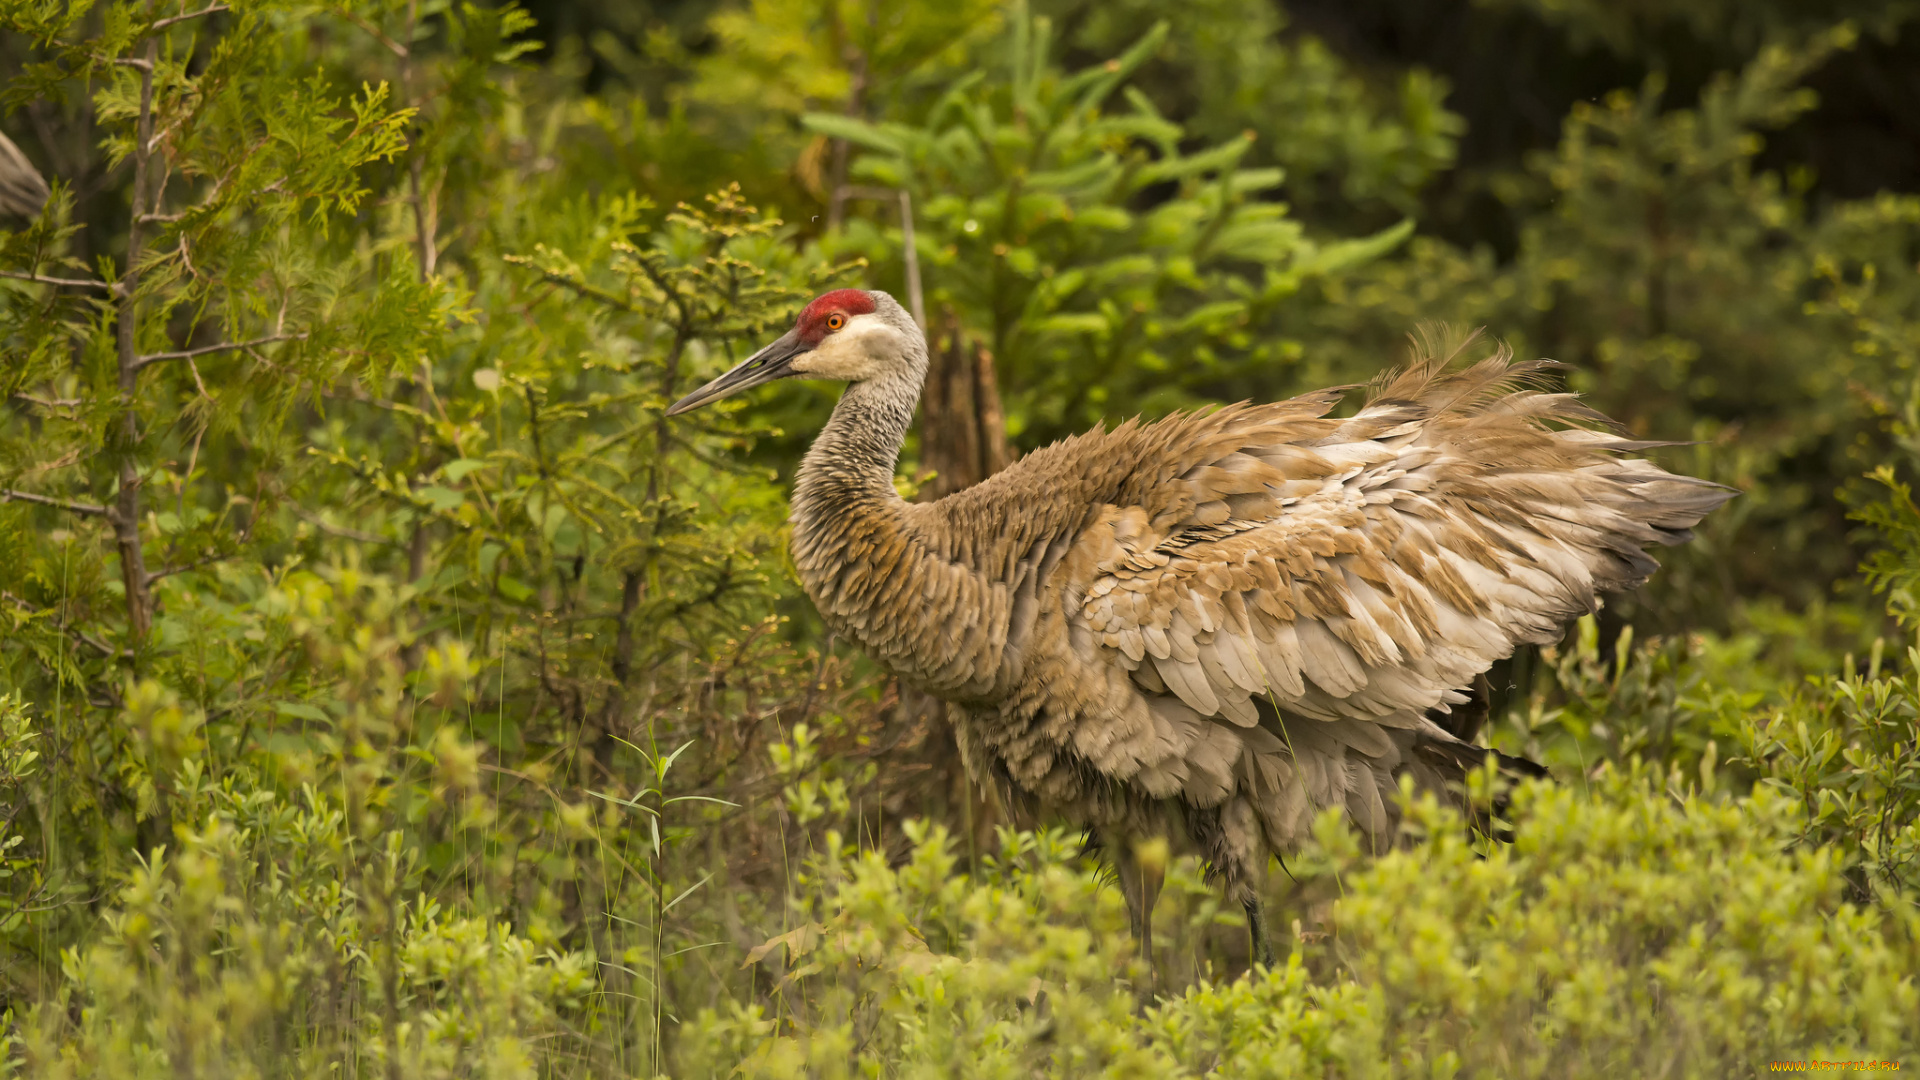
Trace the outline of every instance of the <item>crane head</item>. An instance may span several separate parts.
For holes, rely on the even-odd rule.
[[[910,368],[911,336],[919,333],[917,327],[897,302],[884,292],[843,288],[819,296],[804,308],[791,330],[728,371],[674,403],[665,415],[676,416],[738,392],[781,378],[798,377],[858,382],[883,377]]]

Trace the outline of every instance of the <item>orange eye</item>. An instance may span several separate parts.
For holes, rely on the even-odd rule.
[[[825,322],[827,329],[831,331],[837,331],[844,327],[847,321],[845,316],[839,313],[833,313],[828,316]]]

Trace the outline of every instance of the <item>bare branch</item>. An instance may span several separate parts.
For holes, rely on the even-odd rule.
[[[0,502],[19,501],[48,506],[83,515],[106,516],[110,510],[104,506],[59,499],[10,489],[0,489]]]
[[[199,11],[172,16],[155,21],[149,28],[149,32],[156,31],[175,24],[217,13],[231,10],[227,5],[216,2]]]
[[[397,57],[404,59],[410,58],[410,51],[407,46],[392,39],[375,26],[356,13],[342,6],[331,9],[333,13],[350,21],[373,37]]]
[[[147,59],[135,58],[113,58],[110,63],[117,66],[125,66],[148,72],[153,70],[153,63]]]
[[[898,191],[902,233],[902,245],[905,267],[906,284],[912,314],[924,332],[928,325],[915,237],[915,225],[910,194],[904,187]]]
[[[188,358],[188,365],[199,394],[203,399],[211,403],[213,400],[207,390],[198,368],[192,358]],[[259,355],[248,350],[250,355]],[[196,450],[199,443],[196,437]],[[204,433],[204,426],[201,432]]]
[[[113,283],[87,279],[70,279],[16,271],[0,270],[0,277],[70,287],[117,291],[118,286]]]
[[[211,555],[190,563],[175,567],[164,567],[158,571],[149,572],[146,579],[149,585],[166,577],[188,572],[234,557],[231,553]]]
[[[134,364],[135,371],[151,364],[166,361],[191,358],[217,352],[237,350],[248,350],[262,345],[291,340],[303,340],[309,336],[305,333],[292,334],[275,334],[243,342],[226,342],[185,350],[145,355],[137,358]]]
[[[70,631],[75,638],[98,651],[107,658],[130,658],[134,655],[131,650],[117,650],[95,637],[77,629]],[[118,708],[118,701],[106,703],[106,707]],[[97,706],[103,703],[94,702]]]

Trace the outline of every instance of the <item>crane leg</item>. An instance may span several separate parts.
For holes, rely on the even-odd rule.
[[[1244,906],[1246,913],[1254,966],[1272,969],[1276,961],[1273,946],[1267,925],[1261,900],[1256,898],[1245,901]]]
[[[1152,913],[1164,881],[1165,867],[1137,858],[1125,845],[1115,845],[1119,850],[1115,852],[1114,863],[1122,893],[1127,903],[1131,926],[1140,957],[1148,969],[1149,989],[1157,983],[1152,940]]]

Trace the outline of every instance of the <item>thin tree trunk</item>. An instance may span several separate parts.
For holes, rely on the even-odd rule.
[[[643,595],[645,582],[643,569],[636,567],[623,573],[621,608],[617,619],[614,652],[610,667],[613,683],[603,704],[598,726],[599,730],[592,752],[595,761],[601,768],[609,768],[616,744],[615,729],[624,716],[636,642],[633,621]]]
[[[849,174],[850,146],[844,139],[834,139],[832,145],[828,182],[829,202],[827,220],[828,231],[836,231],[843,221]],[[864,118],[866,94],[869,74],[868,57],[850,40],[846,40],[841,48],[850,72],[850,88],[843,114],[853,118]],[[877,18],[877,5],[870,4],[868,14],[870,26]],[[846,28],[836,25],[837,36],[848,38]]]
[[[998,390],[993,354],[983,346],[975,346],[972,355],[974,366],[974,387],[981,443],[981,480],[996,473],[1012,463],[1013,451],[1006,437],[1004,412]]]
[[[929,370],[922,400],[921,433],[921,466],[937,474],[922,490],[922,498],[937,499],[978,483],[1010,464],[1013,454],[1006,438],[1004,419],[991,352],[968,336],[950,308],[942,314],[940,329],[931,352]]]
[[[149,36],[143,60],[140,109],[133,155],[133,178],[126,264],[119,286],[121,294],[117,319],[118,402],[119,414],[109,434],[110,450],[117,459],[118,492],[109,517],[114,530],[124,586],[130,636],[137,645],[151,629],[152,611],[149,574],[145,565],[141,531],[141,479],[136,452],[140,436],[137,416],[139,263],[144,253],[145,217],[149,212],[151,143],[153,139],[153,85],[158,42]]]
[[[430,207],[423,195],[423,160],[419,147],[414,144],[408,166],[409,200],[415,220],[415,242],[418,276],[423,283],[429,281],[434,274],[437,261],[437,205]],[[411,51],[417,27],[418,0],[409,0],[398,62],[398,80],[402,104],[416,108],[411,89]],[[416,582],[424,575],[429,544],[428,523],[416,511],[407,546],[408,556],[407,581]],[[415,395],[417,407],[426,414],[431,403],[432,373],[429,362],[422,357]],[[419,650],[417,644],[408,649],[405,660],[409,669],[416,664]],[[420,126],[416,122],[409,142],[416,142]]]

